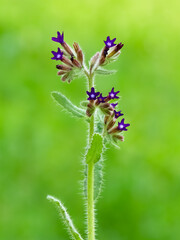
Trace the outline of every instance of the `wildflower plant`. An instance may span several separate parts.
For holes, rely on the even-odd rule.
[[[120,117],[124,115],[121,110],[118,110],[119,91],[115,91],[114,86],[105,96],[95,88],[94,82],[96,74],[107,75],[114,73],[114,71],[108,70],[104,67],[117,60],[121,52],[123,45],[122,43],[115,44],[116,38],[112,39],[108,36],[104,43],[103,49],[92,57],[89,63],[89,67],[86,66],[83,52],[78,43],[73,43],[73,49],[64,41],[64,33],[57,32],[57,37],[52,37],[52,40],[59,44],[57,51],[52,51],[53,56],[51,59],[61,62],[55,67],[59,70],[57,74],[60,76],[62,81],[69,83],[76,78],[83,75],[86,77],[88,85],[88,90],[86,91],[87,99],[81,102],[80,107],[76,106],[65,96],[59,92],[52,92],[52,96],[55,101],[75,117],[84,119],[89,124],[89,133],[87,147],[83,161],[84,169],[84,192],[87,209],[86,208],[87,218],[87,234],[88,240],[95,240],[95,204],[101,192],[102,184],[102,176],[103,156],[108,144],[112,144],[118,147],[119,142],[125,141],[124,140],[123,132],[128,130],[130,123],[125,123],[125,119]],[[51,196],[46,196],[49,200],[55,203],[72,239],[77,240],[81,240],[83,239],[80,234],[76,229],[66,209],[61,201]]]

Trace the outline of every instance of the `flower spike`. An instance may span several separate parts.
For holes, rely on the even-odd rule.
[[[86,91],[86,92],[89,96],[90,97],[86,99],[88,100],[96,100],[98,95],[101,93],[99,92],[95,92],[95,90],[93,86],[91,89],[91,92]]]
[[[59,47],[57,52],[53,51],[51,51],[54,56],[55,57],[50,58],[53,60],[57,60],[55,61],[60,60],[62,60],[63,56],[63,53],[60,49]]]
[[[118,130],[123,131],[127,131],[128,130],[127,127],[131,125],[129,124],[125,124],[124,122],[124,118],[120,121],[122,122],[118,122]]]
[[[52,41],[57,42],[61,44],[65,43],[64,42],[64,33],[63,31],[61,35],[59,31],[57,33],[57,39],[56,37],[52,37]]]

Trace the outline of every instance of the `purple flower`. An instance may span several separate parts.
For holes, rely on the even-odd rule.
[[[114,88],[113,87],[110,93],[109,91],[109,98],[112,99],[116,99],[114,98],[118,99],[120,97],[116,96],[120,91],[114,92]]]
[[[121,113],[121,111],[117,112],[114,110],[115,117],[116,119],[123,115],[125,114]]]
[[[107,48],[109,48],[114,46],[117,44],[114,44],[114,41],[117,39],[115,38],[111,40],[110,39],[109,35],[106,40],[107,41],[104,41],[105,44]]]
[[[63,53],[60,49],[59,47],[57,52],[53,51],[51,51],[54,56],[55,57],[53,57],[50,59],[57,60],[62,60],[63,56]]]
[[[101,93],[99,92],[95,92],[95,90],[93,86],[91,89],[91,92],[86,91],[87,95],[88,93],[89,98],[86,99],[88,100],[96,100],[97,96]]]
[[[111,103],[111,105],[114,109],[118,104],[118,103],[113,104],[115,103]]]
[[[102,92],[98,98],[97,96],[97,98],[100,103],[104,103],[106,98],[108,97],[103,97],[102,94]]]
[[[122,122],[118,122],[118,129],[121,131],[127,131],[126,127],[130,126],[130,124],[125,124],[124,122],[124,118],[120,121]]]
[[[59,42],[57,43],[63,44],[64,42],[64,33],[63,31],[61,35],[60,32],[57,32],[57,39],[56,37],[52,37],[52,41]]]

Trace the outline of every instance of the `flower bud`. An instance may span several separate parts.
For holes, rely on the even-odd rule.
[[[119,132],[121,131],[117,128],[119,127],[115,127],[111,129],[109,130],[111,131],[108,131],[109,134],[113,134],[117,132]]]
[[[99,65],[101,65],[105,62],[106,58],[106,57],[108,53],[109,48],[106,46],[105,46],[102,51],[101,54],[99,62]]]
[[[58,71],[57,75],[62,75],[68,73],[65,71]]]
[[[110,118],[110,115],[106,115],[104,118],[104,124],[106,125]]]
[[[116,140],[124,141],[124,137],[121,135],[113,135],[113,139],[116,143],[118,141]]]
[[[102,108],[106,108],[110,107],[110,104],[106,102],[107,103],[101,103],[100,107]]]
[[[107,131],[113,127],[116,121],[115,119],[112,119],[109,123],[107,127]]]
[[[92,109],[93,108],[94,108],[93,102],[91,100],[87,105],[87,107]]]
[[[81,64],[82,66],[83,64],[84,56],[82,50],[80,50],[82,49],[78,50],[77,54],[77,58],[78,60]]]
[[[91,116],[94,112],[95,111],[94,100],[89,100],[89,104],[88,102],[87,107],[86,113],[88,117],[92,117]]]
[[[63,56],[61,61],[65,63],[67,65],[71,67],[73,67],[73,65],[71,61],[71,59],[70,61],[67,57]]]
[[[107,115],[112,115],[113,107],[108,103],[101,103],[99,106],[102,112]]]
[[[90,72],[92,72],[92,70],[95,65],[96,64],[100,54],[98,51],[91,59],[90,62]]]
[[[64,65],[56,65],[56,68],[61,70],[70,71],[72,70],[72,68],[68,66]]]
[[[67,53],[68,53],[72,56],[74,56],[73,52],[70,46],[65,42],[61,43],[61,44]]]
[[[107,108],[103,108],[105,109],[101,108],[101,111],[106,115],[111,115],[112,112]]]
[[[63,82],[67,80],[69,75],[67,72],[66,75],[65,73],[61,79]]]
[[[125,44],[120,43],[118,44],[117,44],[113,50],[114,51],[112,51],[108,54],[107,58],[109,58],[115,55],[124,45]]]
[[[79,43],[74,42],[73,46],[76,53],[77,54],[79,50],[81,50],[78,44]]]
[[[73,57],[72,56],[71,60],[74,66],[77,66],[75,67],[81,68],[81,64],[78,62],[80,61],[78,61]]]
[[[90,108],[88,107],[86,111],[86,115],[89,117],[91,117],[94,112],[95,108],[94,107]]]

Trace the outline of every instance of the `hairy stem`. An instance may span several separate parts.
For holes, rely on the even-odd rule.
[[[87,184],[87,210],[88,228],[88,240],[94,240],[95,238],[95,226],[94,207],[94,162],[90,162],[88,165]],[[89,143],[91,143],[91,140],[94,133],[94,115],[92,115],[90,120],[89,129]],[[89,75],[88,77],[89,83],[89,90],[90,92],[94,84],[93,81],[93,75]]]

